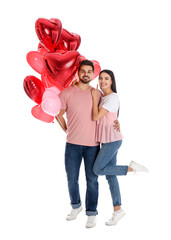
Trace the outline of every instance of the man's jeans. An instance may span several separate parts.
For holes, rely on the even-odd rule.
[[[90,216],[99,214],[97,213],[98,191],[98,176],[94,174],[93,169],[94,162],[100,149],[100,146],[85,146],[67,143],[66,142],[65,155],[65,167],[67,175],[69,193],[72,207],[77,208],[81,206],[81,200],[79,190],[79,184],[78,184],[80,165],[81,167],[82,157],[84,160],[85,169],[87,185],[86,196],[86,215]]]
[[[119,186],[118,181],[116,175],[126,175],[128,170],[128,166],[122,166],[116,165],[117,159],[117,153],[122,143],[122,139],[118,141],[107,143],[102,143],[102,146],[97,157],[94,165],[93,170],[96,175],[106,175],[106,178],[108,181],[109,186],[112,198],[113,204],[113,206],[116,206],[121,205],[121,199]]]

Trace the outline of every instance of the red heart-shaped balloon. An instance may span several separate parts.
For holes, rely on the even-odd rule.
[[[43,47],[40,48],[36,51],[31,51],[28,53],[27,54],[26,58],[29,65],[37,72],[41,74],[45,72],[46,70],[44,66],[44,60],[43,62],[44,55],[48,53],[50,51],[48,51]]]
[[[50,19],[50,20],[42,18],[40,18],[36,21],[35,25],[35,29],[38,37],[42,45],[46,48],[52,52],[55,51],[55,50],[57,46],[61,35],[62,29],[62,24],[60,20],[58,19]]]
[[[45,122],[49,123],[53,122],[54,118],[54,117],[45,113],[42,109],[41,105],[37,105],[33,107],[31,111],[32,114],[35,118]]]
[[[78,49],[80,45],[81,41],[81,37],[77,34],[73,33],[71,33],[65,29],[63,29],[62,32],[61,37],[59,41],[59,48],[64,50],[67,51],[73,51]]]
[[[54,80],[51,76],[50,77],[48,73],[43,73],[45,74],[41,74],[41,78],[42,82],[45,87],[45,88],[54,87],[54,86],[58,88],[59,91],[61,91],[65,88],[61,86],[62,85],[56,82],[54,82]]]
[[[45,90],[45,89],[42,82],[37,78],[33,76],[27,76],[24,80],[24,84],[23,82],[24,89],[27,95],[34,101],[39,104],[40,104],[42,100],[42,96]]]
[[[79,64],[80,58],[80,54],[76,51],[69,51],[63,54],[56,53],[52,53],[46,54],[46,56],[44,58],[45,66],[49,75],[52,77],[54,82],[59,84],[63,87],[66,87],[71,82],[73,77],[77,71]]]

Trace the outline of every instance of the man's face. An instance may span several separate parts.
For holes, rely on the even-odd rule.
[[[91,66],[87,65],[82,65],[78,73],[79,79],[82,83],[87,84],[92,80],[93,76],[94,72],[93,74],[93,68]]]

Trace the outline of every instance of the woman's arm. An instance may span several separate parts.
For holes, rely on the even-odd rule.
[[[108,113],[108,110],[107,110],[103,108],[100,108],[99,110],[98,105],[99,100],[98,93],[98,89],[96,88],[97,89],[92,89],[93,106],[93,120],[95,121],[99,120],[105,115]]]

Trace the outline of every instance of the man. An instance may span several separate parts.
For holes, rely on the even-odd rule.
[[[60,97],[62,106],[60,112],[56,118],[59,123],[65,132],[67,132],[67,139],[65,153],[65,165],[67,176],[68,184],[68,188],[71,202],[72,210],[68,215],[66,219],[71,220],[75,219],[80,211],[82,210],[81,201],[79,190],[79,186],[78,182],[80,166],[81,166],[82,158],[84,159],[86,178],[87,185],[86,196],[86,214],[88,217],[86,224],[86,227],[89,228],[96,226],[97,205],[98,199],[98,178],[93,172],[93,165],[98,153],[100,149],[99,143],[95,142],[95,138],[96,124],[92,117],[92,101],[91,88],[92,88],[89,84],[93,77],[94,71],[94,66],[92,62],[87,60],[83,60],[80,64],[78,71],[79,82],[75,86],[66,88],[60,93]],[[67,125],[63,116],[66,111],[67,119]],[[99,100],[100,98],[100,90],[99,92]]]

